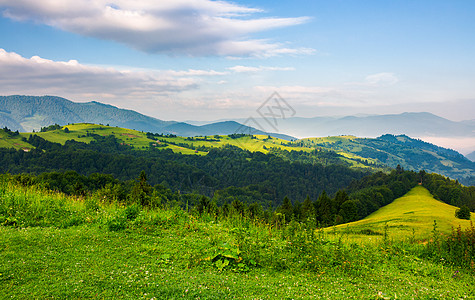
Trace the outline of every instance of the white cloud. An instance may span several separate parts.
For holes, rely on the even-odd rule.
[[[170,70],[166,72],[169,74],[175,76],[221,76],[229,74],[228,72],[221,72],[213,70],[200,70],[190,69],[186,71],[178,71]]]
[[[227,68],[230,70],[237,73],[254,73],[264,71],[293,71],[296,69],[292,67],[268,67],[262,66],[256,67],[252,67],[246,66],[238,65],[233,67]]]
[[[253,18],[252,15],[263,11],[225,1],[197,0],[143,1],[127,0],[40,0],[0,0],[0,9],[3,8],[3,16],[20,21],[30,20],[86,36],[116,41],[150,53],[197,55],[252,56],[265,57],[286,54],[312,54],[314,49],[302,48],[293,49],[267,40],[250,39],[250,35],[257,32],[301,24],[308,21],[308,17],[286,18]]]
[[[260,91],[269,93],[274,91],[278,91],[279,93],[292,94],[311,94],[315,95],[322,94],[326,94],[336,92],[335,88],[327,87],[305,86],[278,86],[280,87],[272,86],[257,86],[256,89]]]
[[[115,69],[84,65],[74,60],[66,61],[54,61],[34,56],[30,58],[25,58],[17,54],[0,49],[0,94],[55,94],[63,96],[72,96],[80,98],[102,97],[111,98],[117,97],[128,98],[145,98],[158,95],[165,95],[197,88],[197,80],[182,75],[204,74],[210,71],[191,70],[181,73],[177,71],[167,71],[163,72],[153,71],[120,71]]]
[[[375,86],[388,86],[393,85],[399,82],[399,80],[394,73],[390,73],[384,72],[383,73],[379,73],[370,75],[365,78],[365,82],[370,85]]]
[[[298,85],[290,86],[256,86],[255,89],[258,92],[270,94],[275,91],[276,91],[287,100],[292,101],[293,103],[311,108],[322,107],[342,107],[346,106],[351,107],[355,106],[362,107],[367,107],[375,105],[383,99],[375,86],[365,85],[366,86],[339,84],[341,85],[329,86],[302,86]]]

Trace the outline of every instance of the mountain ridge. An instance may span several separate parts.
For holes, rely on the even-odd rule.
[[[189,136],[242,133],[251,132],[255,134],[264,134],[288,140],[296,139],[291,136],[279,133],[269,133],[231,121],[231,123],[223,122],[209,126],[196,126],[182,122],[170,121],[165,121],[139,113],[133,110],[123,109],[96,101],[77,103],[61,97],[53,96],[34,96],[13,95],[9,96],[0,96],[0,126],[25,132],[39,129],[56,123],[62,125],[73,123],[84,123],[105,124],[147,132],[170,134]]]
[[[278,126],[279,132],[283,132],[300,138],[322,136],[353,135],[363,137],[377,137],[386,134],[405,134],[414,137],[430,136],[445,137],[471,137],[475,138],[475,122],[471,121],[452,121],[428,112],[406,112],[399,114],[369,115],[363,116],[343,116],[337,117],[333,116],[305,117],[294,117],[283,119],[278,119]],[[239,122],[244,119],[233,119]],[[262,119],[256,119],[259,123]]]

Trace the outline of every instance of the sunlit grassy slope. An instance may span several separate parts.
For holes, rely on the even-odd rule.
[[[61,129],[44,132],[28,133],[21,133],[22,137],[28,138],[32,134],[36,134],[49,141],[63,144],[68,140],[73,140],[88,143],[95,139],[87,133],[105,136],[113,135],[123,143],[132,146],[138,150],[145,150],[151,147],[157,147],[160,149],[170,149],[175,152],[190,155],[207,155],[207,151],[194,150],[193,148],[203,146],[209,148],[219,148],[228,145],[235,146],[253,152],[258,151],[264,153],[268,153],[270,148],[276,148],[289,151],[304,151],[309,152],[317,148],[320,149],[324,148],[301,140],[292,142],[265,135],[243,136],[235,138],[225,135],[220,135],[204,137],[198,137],[190,138],[177,136],[175,137],[165,136],[159,137],[155,140],[148,139],[145,132],[138,131],[129,129],[88,123],[78,123],[64,126]],[[336,152],[342,155],[340,159],[355,168],[371,168],[377,170],[381,170],[380,166],[369,166],[361,161],[376,162],[361,157],[357,155],[339,150]],[[0,147],[20,147],[16,142],[21,140],[21,136],[15,140],[8,137],[0,141]],[[319,138],[320,142],[325,141],[337,142],[342,139],[350,139],[355,137],[331,137],[327,138]],[[68,128],[69,133],[64,132],[64,128]],[[35,148],[30,145],[25,145],[31,148]]]
[[[455,212],[457,207],[452,206],[434,199],[427,189],[421,186],[417,186],[410,191],[405,195],[395,200],[390,204],[381,208],[366,218],[355,222],[340,225],[335,228],[338,232],[349,232],[356,237],[365,237],[368,239],[377,240],[383,238],[385,230],[389,238],[400,239],[413,237],[417,239],[425,239],[431,236],[434,229],[434,221],[436,221],[437,227],[437,231],[441,233],[448,233],[454,228],[460,227],[465,228],[470,226],[470,220],[462,220],[455,217]],[[475,215],[472,213],[472,221]]]
[[[20,139],[23,137],[21,135],[12,137],[10,136],[5,132],[0,130],[0,148],[13,148],[18,150],[19,149],[30,149],[33,147]]]
[[[219,136],[219,141],[215,140],[213,141],[214,137],[207,137],[208,140],[198,137],[191,140],[184,137],[163,138],[164,140],[171,141],[177,143],[182,143],[196,146],[217,147],[221,147],[225,145],[231,145],[239,147],[239,148],[251,151],[260,151],[267,154],[268,150],[267,149],[274,147],[290,151],[293,150],[299,150],[310,151],[310,148],[306,147],[287,146],[288,141],[264,135],[254,135],[254,139],[249,136],[246,136],[239,138],[234,139],[228,136]]]
[[[104,136],[113,135],[125,144],[132,146],[136,149],[148,149],[153,141],[147,138],[144,132],[123,128],[101,125],[85,123],[78,123],[64,126],[59,130],[54,130],[45,132],[29,133],[22,133],[22,136],[28,137],[32,134],[36,134],[49,141],[63,144],[68,140],[75,140],[81,142],[89,143],[95,139],[91,136],[87,136],[87,133],[96,134]],[[168,145],[162,148],[169,148],[176,152],[187,154],[196,154],[200,155],[207,154],[204,152],[196,151],[174,145]],[[64,132],[64,128],[68,128],[69,133]]]
[[[147,138],[146,133],[139,131],[128,129],[94,124],[80,123],[65,126],[61,129],[44,132],[40,132],[34,133],[49,141],[63,144],[68,140],[74,140],[88,143],[94,140],[92,136],[87,136],[87,132],[104,136],[113,135],[124,143],[132,146],[137,149],[146,149],[150,147],[150,143],[155,141]],[[285,145],[288,141],[276,138],[270,138],[264,135],[257,135],[252,138],[249,136],[233,139],[227,136],[207,137],[205,141],[204,136],[191,139],[184,137],[159,137],[160,140],[173,143],[161,148],[169,148],[175,152],[185,154],[194,154],[203,155],[208,152],[198,151],[172,144],[181,144],[192,145],[196,147],[202,146],[209,147],[221,147],[227,145],[233,145],[251,151],[259,151],[267,153],[269,148],[274,147],[289,150],[297,150],[312,151],[307,147],[290,147]],[[27,137],[33,133],[22,133],[22,136]],[[67,126],[69,133],[63,131]],[[11,141],[7,147],[11,147]]]
[[[123,143],[132,146],[137,150],[144,150],[154,147],[162,149],[170,149],[177,153],[192,155],[206,155],[210,149],[194,150],[199,147],[216,148],[231,145],[253,152],[258,151],[264,153],[278,149],[289,151],[299,151],[310,152],[316,149],[335,152],[339,154],[338,159],[344,164],[354,168],[385,172],[399,164],[406,169],[418,170],[423,169],[429,172],[435,172],[453,178],[461,178],[469,176],[473,171],[470,165],[458,156],[444,156],[435,152],[417,148],[421,141],[413,140],[408,137],[395,137],[396,141],[403,138],[416,146],[405,146],[405,143],[397,143],[387,140],[360,138],[353,136],[341,136],[309,138],[293,141],[288,141],[264,135],[244,136],[236,136],[220,135],[190,138],[177,136],[155,136],[156,140],[148,139],[145,132],[123,128],[84,123],[66,125],[60,129],[34,133],[21,133],[22,137],[28,138],[31,134],[36,134],[50,141],[63,144],[68,140],[74,140],[89,143],[95,139],[89,134],[96,134],[104,136],[113,135]],[[0,147],[21,149],[26,147],[34,148],[30,145],[22,145],[20,137],[0,138]],[[447,172],[447,165],[453,167]],[[68,127],[69,133],[63,131]],[[282,152],[277,155],[286,156]],[[450,150],[439,150],[443,152]]]

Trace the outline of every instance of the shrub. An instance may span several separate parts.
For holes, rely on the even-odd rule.
[[[470,220],[471,215],[470,210],[467,205],[463,205],[462,207],[456,210],[455,215],[457,218],[461,219],[465,219]]]
[[[139,205],[135,203],[125,208],[124,213],[124,217],[128,220],[135,220],[139,214],[141,209]]]
[[[121,216],[116,216],[116,217],[112,219],[107,222],[107,226],[110,232],[111,231],[120,231],[126,228],[126,219]]]

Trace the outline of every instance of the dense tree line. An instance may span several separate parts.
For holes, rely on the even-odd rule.
[[[15,132],[11,130],[7,127],[6,126],[1,130],[9,136],[11,137],[18,136],[19,136],[19,132],[17,129]]]
[[[58,130],[62,128],[63,127],[56,123],[53,125],[42,127],[41,126],[40,132],[45,132],[49,131]]]
[[[175,191],[183,193],[199,193],[212,198],[216,191],[236,186],[245,195],[244,190],[251,189],[256,185],[265,187],[258,189],[252,198],[248,198],[245,202],[258,202],[266,207],[277,207],[285,196],[295,201],[309,196],[315,198],[324,190],[333,194],[353,181],[361,178],[366,174],[360,171],[350,169],[341,165],[333,165],[325,166],[318,164],[313,165],[299,162],[291,162],[275,155],[266,155],[259,152],[250,152],[231,146],[218,149],[211,149],[206,156],[181,155],[168,150],[151,149],[147,151],[135,151],[130,147],[121,143],[113,136],[103,137],[94,135],[95,141],[88,144],[74,141],[69,141],[64,145],[47,141],[37,135],[31,135],[27,141],[37,148],[27,152],[0,148],[0,171],[14,174],[25,173],[39,174],[44,172],[63,171],[73,171],[86,176],[95,173],[110,174],[119,180],[126,181],[134,178],[144,169],[151,185],[160,184]]]
[[[278,223],[291,221],[312,222],[320,227],[361,219],[404,194],[417,184],[422,184],[439,200],[461,207],[465,205],[471,210],[475,210],[475,187],[464,187],[458,182],[439,175],[420,172],[406,171],[399,167],[388,173],[381,172],[369,174],[340,165],[330,164],[334,157],[326,151],[315,151],[316,160],[307,160],[308,155],[301,152],[270,153],[250,152],[231,146],[210,150],[207,156],[180,155],[169,150],[151,149],[147,151],[137,151],[122,143],[113,136],[104,137],[94,135],[95,140],[88,144],[69,140],[65,145],[50,142],[32,134],[27,141],[37,148],[27,152],[10,149],[0,149],[0,171],[15,174],[14,180],[23,185],[39,185],[68,194],[82,196],[89,194],[108,201],[119,201],[149,206],[172,204],[193,209],[198,213],[221,214],[238,214]],[[319,158],[327,164],[318,164]]]
[[[419,172],[421,180],[423,186],[427,188],[435,198],[444,202],[448,204],[453,205],[459,207],[466,205],[471,211],[475,211],[475,186],[464,186],[460,184],[457,180],[453,180],[438,174],[434,173],[429,174],[423,171]]]

